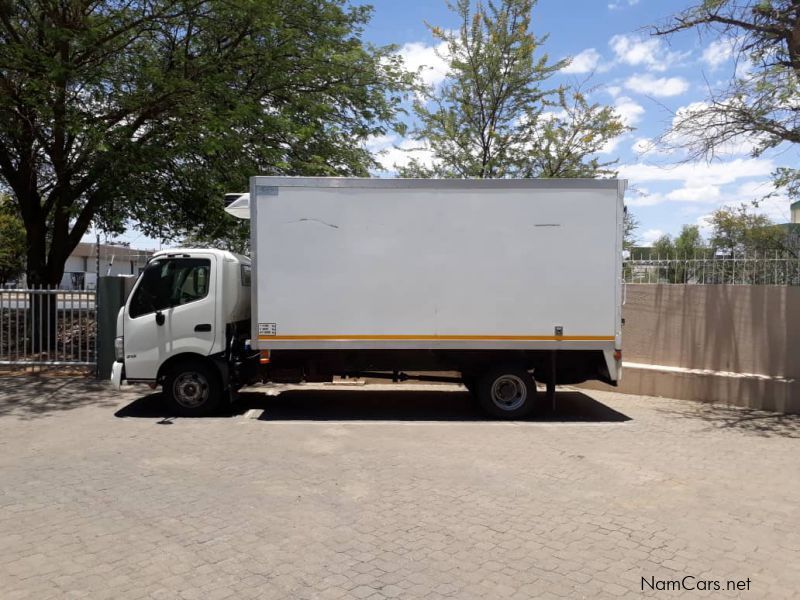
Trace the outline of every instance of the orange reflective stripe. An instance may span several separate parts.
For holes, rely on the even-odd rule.
[[[468,341],[614,341],[616,336],[577,335],[561,336],[502,335],[364,335],[360,334],[348,335],[342,334],[340,335],[277,335],[273,336],[265,335],[258,336],[259,340],[293,341],[304,340],[345,340],[423,340]]]

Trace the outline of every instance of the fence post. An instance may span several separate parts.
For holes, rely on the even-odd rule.
[[[125,289],[125,278],[109,276],[98,278],[96,291],[97,295],[96,314],[97,329],[96,336],[96,375],[98,379],[106,379],[110,377],[112,365],[115,359],[114,352],[114,343],[116,335],[116,324],[118,312],[124,304],[126,296]]]

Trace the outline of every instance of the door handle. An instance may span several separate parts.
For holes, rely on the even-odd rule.
[[[211,324],[197,324],[194,328],[195,333],[196,332],[209,332],[213,329],[212,328]]]
[[[162,326],[164,324],[165,320],[164,314],[160,311],[155,312],[155,319],[158,326]]]

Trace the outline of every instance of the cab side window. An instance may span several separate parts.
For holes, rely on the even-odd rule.
[[[142,274],[142,279],[137,287],[130,304],[129,313],[131,318],[200,300],[209,294],[210,259],[193,258],[159,258],[151,261]]]

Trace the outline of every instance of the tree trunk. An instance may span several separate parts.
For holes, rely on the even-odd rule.
[[[28,295],[29,329],[29,348],[35,359],[44,361],[55,360],[57,352],[58,333],[57,328],[57,306],[58,298],[55,292],[51,293],[45,288],[37,291],[33,291]]]
[[[48,293],[47,290],[56,290],[60,285],[69,253],[62,256],[53,256],[52,248],[48,257],[45,230],[47,224],[38,222],[26,222],[29,242],[28,246],[26,275],[28,288],[37,291],[30,293],[28,298],[30,351],[40,360],[55,360],[57,345],[57,331],[58,297],[56,293]]]

